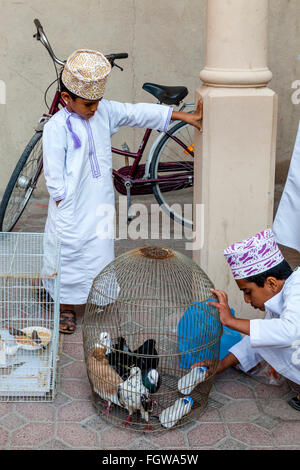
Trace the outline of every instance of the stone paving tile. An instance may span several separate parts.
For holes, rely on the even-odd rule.
[[[52,439],[37,449],[40,450],[71,450],[72,448],[64,443],[57,439]]]
[[[75,378],[79,379],[86,378],[87,376],[87,372],[86,365],[84,361],[74,361],[74,362],[61,368],[60,370],[60,374],[61,378],[65,379],[68,378]]]
[[[207,407],[207,408],[203,414],[197,419],[197,422],[206,422],[210,423],[217,422],[222,422],[222,418],[218,409],[214,408]],[[184,430],[188,429],[187,428],[185,425]]]
[[[44,441],[49,440],[49,438],[54,432],[54,424],[44,423],[32,423],[27,424],[21,428],[13,432],[12,434],[10,443],[11,447],[28,447],[33,448],[41,445]]]
[[[259,416],[260,412],[255,401],[256,400],[234,400],[233,402],[226,405],[219,411],[223,417],[225,422],[244,422],[251,421]]]
[[[74,359],[70,357],[65,354],[61,353],[63,354],[59,354],[59,356],[58,367],[61,368],[69,364],[72,364],[74,361]]]
[[[8,403],[0,402],[0,417],[3,416],[12,411],[12,407],[13,407],[12,403]]]
[[[196,448],[200,446],[213,446],[216,444],[227,435],[225,427],[223,424],[212,423],[208,424],[204,423],[196,427],[191,431],[187,435],[189,444],[191,448]]]
[[[1,418],[0,421],[0,426],[4,427],[6,430],[11,431],[19,428],[25,424],[25,419],[21,417],[14,413],[9,413]]]
[[[67,379],[69,380],[63,380],[61,384],[60,391],[64,393],[70,397],[70,398],[77,399],[91,399],[91,389],[89,383],[73,380]]]
[[[85,420],[84,424],[85,426],[90,428],[93,430],[98,431],[96,432],[101,431],[105,429],[112,428],[112,426],[103,419],[97,414],[95,414],[86,420]],[[97,412],[94,407],[94,410]]]
[[[149,434],[149,438],[148,436],[149,441],[157,445],[162,449],[166,448],[184,448],[185,444],[184,434],[182,430],[174,430],[176,429],[168,431],[154,433],[153,435]],[[185,428],[180,428],[183,429]]]
[[[248,398],[254,398],[254,396],[253,392],[249,387],[237,382],[238,381],[219,381],[215,383],[215,389],[220,393],[227,395],[232,398],[238,399],[239,398],[247,399]]]
[[[50,403],[50,404],[56,408],[71,401],[71,398],[68,396],[59,392],[58,392],[55,397],[54,401]]]
[[[300,412],[294,409],[289,405],[287,401],[283,400],[266,400],[261,402],[262,410],[268,415],[276,418],[280,418],[283,420],[289,420],[298,421],[299,425],[299,433],[300,431]]]
[[[81,343],[64,343],[63,348],[64,353],[68,356],[75,360],[84,360],[84,352],[83,347]]]
[[[132,446],[134,441],[140,438],[140,434],[134,431],[130,431],[129,429],[124,430],[124,429],[112,427],[103,431],[102,430],[100,443],[102,449],[113,449],[128,448],[128,446]]]
[[[229,423],[228,426],[229,431],[232,437],[246,444],[258,446],[261,445],[270,445],[270,446],[274,445],[274,441],[273,437],[270,432],[252,424],[242,424]]]
[[[97,433],[92,430],[85,427],[78,423],[73,422],[73,423],[60,424],[58,427],[57,434],[58,438],[64,443],[73,447],[77,449],[84,448],[98,448],[98,442]]]
[[[261,414],[260,413],[259,417],[254,420],[253,423],[268,430],[272,430],[273,429],[278,425],[279,421],[278,419],[275,419],[267,415]]]
[[[50,405],[51,404],[46,403],[32,402],[26,403],[15,403],[15,411],[24,417],[32,421],[43,421],[50,422],[54,421],[55,415],[55,408]]]
[[[280,386],[269,385],[265,384],[258,383],[255,387],[254,389],[255,393],[258,398],[267,398],[269,399],[280,398],[286,395],[290,390],[290,388],[287,382],[286,382]]]
[[[278,426],[274,431],[273,429],[273,433],[276,443],[279,445],[296,445],[300,446],[300,424],[298,423],[293,422],[289,423],[283,423]]]
[[[4,429],[4,428],[0,426],[0,449],[4,449],[8,443],[9,435],[8,431]]]
[[[230,438],[227,438],[223,440],[218,444],[215,447],[216,450],[243,450],[247,449],[247,445],[240,442],[234,439]]]
[[[160,447],[156,446],[151,442],[150,441],[143,438],[139,438],[141,439],[136,440],[132,445],[128,447],[128,450],[158,450],[159,448]]]
[[[96,411],[93,405],[90,401],[74,401],[63,406],[58,410],[57,421],[73,421],[80,422],[96,414]]]

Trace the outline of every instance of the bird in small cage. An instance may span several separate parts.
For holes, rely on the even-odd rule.
[[[159,360],[157,351],[155,347],[156,341],[150,338],[134,351],[131,351],[127,345],[125,338],[119,337],[116,344],[113,345],[113,351],[108,356],[109,363],[114,367],[123,380],[126,380],[130,375],[130,371],[132,367],[138,367],[141,369],[143,378],[151,370],[155,370],[158,366]],[[148,355],[157,357],[143,357]]]
[[[118,397],[120,404],[128,410],[129,414],[127,418],[124,422],[125,426],[132,421],[132,414],[136,411],[140,411],[142,417],[147,423],[145,429],[152,430],[152,428],[149,424],[149,415],[153,410],[153,403],[148,390],[142,383],[142,375],[140,367],[133,367],[130,372],[129,378],[118,386]]]
[[[87,362],[87,367],[90,379],[93,385],[93,389],[99,396],[107,401],[107,406],[104,411],[105,414],[109,414],[112,403],[121,406],[118,399],[118,387],[123,381],[114,369],[110,365],[106,356],[107,347],[99,344],[96,344],[93,350],[88,357]]]

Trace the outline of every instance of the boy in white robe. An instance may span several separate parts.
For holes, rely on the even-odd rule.
[[[50,196],[45,232],[50,233],[59,233],[61,240],[60,332],[69,334],[74,333],[76,324],[75,305],[85,304],[94,278],[114,257],[114,243],[112,235],[102,238],[98,236],[99,224],[103,223],[103,207],[114,212],[114,191],[112,175],[111,135],[117,132],[120,126],[127,126],[166,130],[171,120],[183,120],[201,130],[202,117],[202,101],[194,113],[175,112],[171,107],[153,104],[126,104],[102,99],[107,78],[111,70],[111,63],[98,51],[81,49],[74,52],[68,59],[61,75],[62,96],[67,106],[55,114],[44,126],[43,139],[43,155],[45,179]],[[52,297],[51,284],[45,286]]]
[[[219,302],[213,302],[207,303],[218,309],[222,324],[245,335],[243,339],[229,350],[229,354],[219,362],[216,373],[220,373],[232,366],[239,364],[239,368],[246,372],[254,368],[263,360],[272,366],[276,371],[295,384],[300,385],[300,268],[293,272],[283,257],[277,245],[272,231],[268,229],[257,234],[241,242],[236,243],[226,249],[224,254],[232,270],[233,275],[239,288],[243,293],[245,302],[250,303],[253,308],[267,312],[265,319],[244,320],[234,317],[229,308],[227,295],[224,291],[212,289],[212,293],[216,295]],[[289,404],[300,411],[300,394],[290,400]]]

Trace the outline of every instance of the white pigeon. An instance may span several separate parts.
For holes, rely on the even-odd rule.
[[[153,429],[149,424],[149,413],[153,411],[153,406],[149,391],[142,383],[142,375],[140,367],[133,367],[130,372],[129,378],[118,386],[118,397],[120,404],[128,410],[129,414],[128,418],[124,422],[125,427],[132,420],[132,414],[136,411],[140,411],[143,419],[147,422],[145,429]]]
[[[101,332],[99,336],[99,343],[97,343],[96,342],[95,347],[100,346],[105,346],[106,348],[106,355],[111,353],[111,348],[110,350],[111,344],[111,337],[109,333],[107,332]]]

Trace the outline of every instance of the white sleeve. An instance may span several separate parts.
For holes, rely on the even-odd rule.
[[[121,126],[125,126],[154,129],[162,131],[166,131],[168,129],[173,109],[173,108],[166,106],[157,104],[147,103],[130,104],[128,103],[121,103],[113,101],[109,101],[110,129],[111,135],[117,132]]]
[[[58,201],[64,199],[65,195],[64,172],[67,144],[66,132],[63,126],[50,119],[44,126],[43,135],[43,158],[44,172],[47,188],[50,195],[55,201]]]
[[[245,372],[246,372],[256,366],[262,359],[262,358],[255,349],[251,347],[250,340],[247,334],[243,339],[230,348],[229,351],[231,353],[238,359],[240,368]]]
[[[299,275],[292,279],[286,287],[283,294],[283,300],[282,313],[279,318],[275,318],[260,320],[258,319],[250,320],[250,341],[252,347],[270,347],[274,348],[291,347],[295,342],[300,340],[300,277]]]

